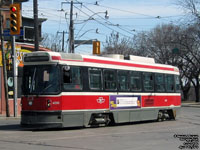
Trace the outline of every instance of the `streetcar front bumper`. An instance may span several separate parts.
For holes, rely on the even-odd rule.
[[[27,128],[45,129],[48,128],[61,128],[63,127],[61,111],[22,111],[21,114],[21,126]]]

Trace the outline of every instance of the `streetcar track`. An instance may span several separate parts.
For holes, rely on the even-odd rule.
[[[159,129],[148,131],[144,131],[144,130],[132,132],[127,132],[117,133],[113,133],[107,134],[109,133],[103,134],[96,134],[96,133],[89,135],[88,136],[84,135],[69,137],[64,137],[49,139],[45,139],[47,138],[38,140],[41,141],[46,141],[59,140],[72,139],[81,138],[96,137],[105,136],[109,136],[124,135],[122,134],[126,135],[131,134],[144,133],[159,132],[166,131],[173,132],[174,129],[175,130],[186,129],[191,128],[189,129],[194,128],[196,127],[190,127],[186,126],[188,127],[177,128],[169,129],[170,128],[166,129],[162,129],[158,130]],[[38,141],[37,139],[36,141]]]
[[[23,144],[27,145],[42,146],[52,147],[59,148],[69,148],[79,150],[93,150],[95,149],[84,148],[69,146],[64,146],[58,145],[48,144],[40,142],[36,143],[23,141],[12,141],[4,140],[0,140],[0,142],[8,143]]]

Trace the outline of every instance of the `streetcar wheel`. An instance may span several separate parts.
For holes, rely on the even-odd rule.
[[[159,111],[158,114],[157,121],[160,122],[164,121],[164,116],[163,111]]]
[[[175,120],[176,118],[176,110],[167,110],[168,116],[169,114],[169,119],[171,120]]]

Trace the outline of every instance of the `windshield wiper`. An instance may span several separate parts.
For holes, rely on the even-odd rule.
[[[54,85],[52,84],[50,84],[46,87],[40,92],[39,93],[38,95],[40,95],[44,93],[45,91],[46,90]]]
[[[35,80],[36,68],[35,66],[34,70],[33,77],[30,90],[30,93],[32,93],[33,89],[33,85]]]

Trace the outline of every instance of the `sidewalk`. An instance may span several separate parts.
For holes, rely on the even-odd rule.
[[[21,116],[13,117],[15,116],[6,117],[6,115],[1,115],[0,113],[0,120],[3,120],[1,119],[6,120],[4,119],[9,120],[20,120],[21,118]]]
[[[200,102],[192,102],[194,101],[190,102],[186,101],[187,102],[182,102],[181,106],[184,107],[193,107],[200,108]]]

